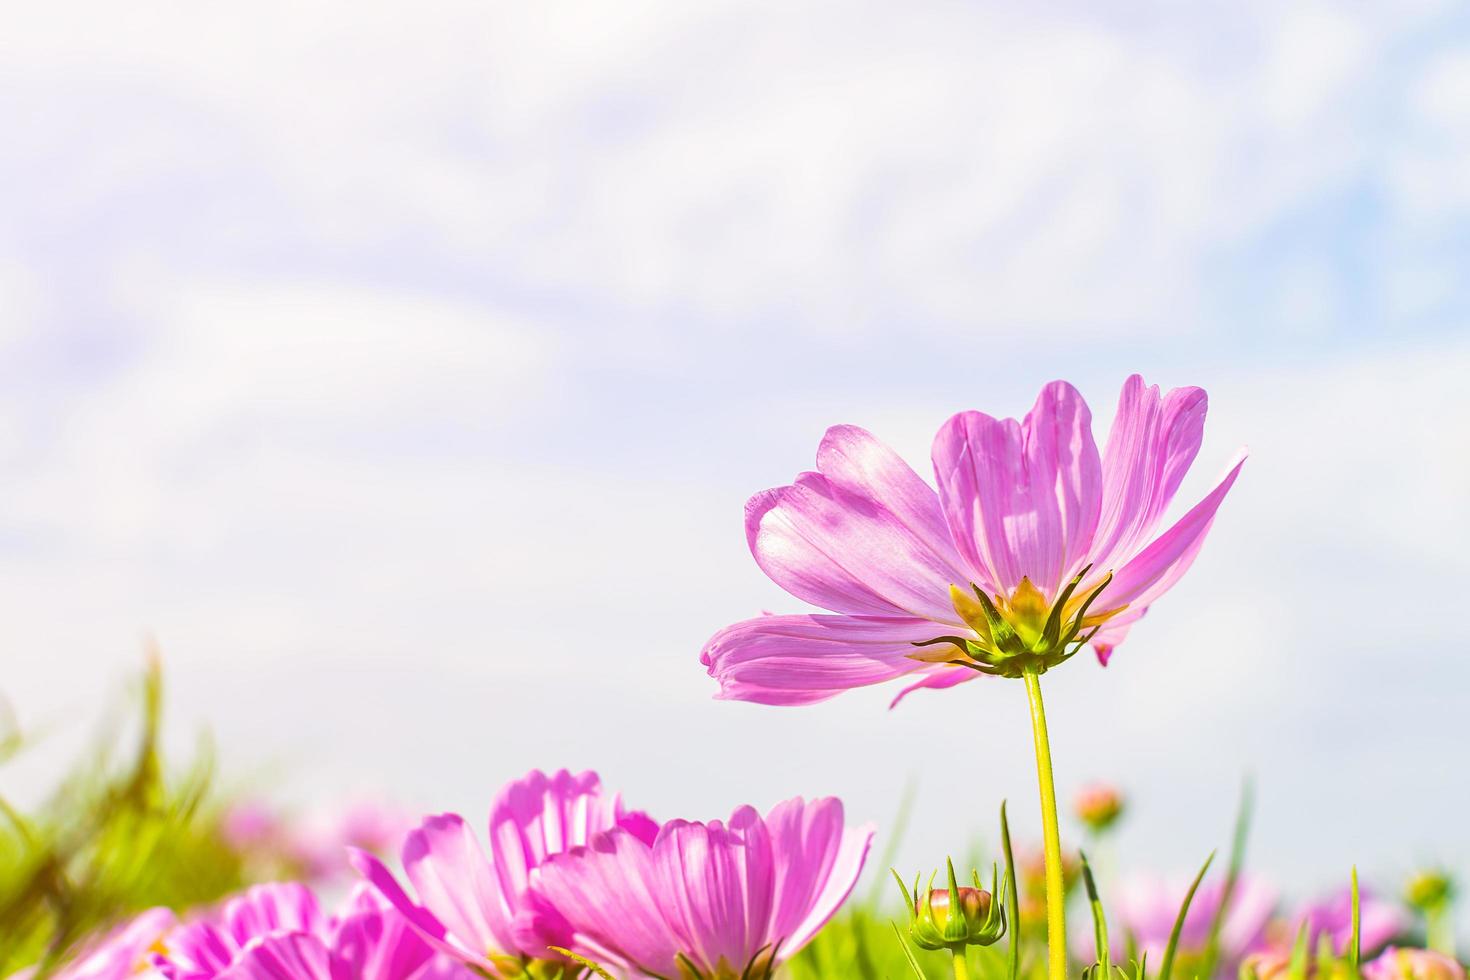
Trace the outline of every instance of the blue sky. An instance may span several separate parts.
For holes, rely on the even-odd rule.
[[[1199,496],[1240,444],[1254,454],[1199,563],[1104,670],[1077,662],[1051,681],[1063,793],[1094,777],[1119,781],[1137,797],[1121,860],[1182,869],[1224,839],[1239,776],[1257,774],[1260,863],[1298,892],[1337,880],[1351,861],[1391,877],[1429,858],[1470,863],[1462,828],[1470,787],[1459,771],[1470,685],[1458,606],[1470,583],[1470,285],[1470,19],[1453,4],[834,4],[421,5],[414,9],[321,0],[215,11],[190,3],[56,4],[16,13],[0,41],[0,176],[1,586],[0,689],[24,719],[59,732],[0,782],[34,794],[156,637],[165,652],[179,731],[214,730],[229,772],[283,771],[291,799],[387,791],[423,808],[481,810],[497,783],[532,766],[591,766],[660,813],[703,817],[796,793],[841,793],[858,815],[884,821],[910,773],[921,785],[909,862],[930,864],[984,830],[1002,796],[1035,820],[1021,691],[982,683],[884,710],[890,691],[861,692],[803,712],[715,702],[696,655],[709,633],[760,608],[796,610],[748,558],[739,517],[745,497],[806,467],[826,425],[854,421],[890,440],[924,473],[931,433],[954,410],[1022,413],[1045,380],[1071,378],[1091,400],[1102,431],[1126,374],[1211,390],[1207,443],[1183,496]],[[974,756],[954,762],[929,747],[971,734]]]

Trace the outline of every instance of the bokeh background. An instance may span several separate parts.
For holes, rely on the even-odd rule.
[[[1211,391],[1207,442],[1180,502],[1197,499],[1241,444],[1253,454],[1196,567],[1103,669],[1082,659],[1047,678],[1063,795],[1096,777],[1122,784],[1135,805],[1118,847],[1121,864],[1183,870],[1226,840],[1240,778],[1254,773],[1260,802],[1251,860],[1297,894],[1340,883],[1353,861],[1387,882],[1424,861],[1470,862],[1465,603],[1470,573],[1470,17],[1459,3],[850,3],[388,4],[310,0],[229,5],[145,2],[12,5],[0,41],[0,692],[40,745],[0,771],[0,791],[20,801],[43,793],[139,665],[147,636],[163,650],[175,741],[213,731],[226,777],[307,807],[365,794],[480,814],[498,783],[533,766],[591,766],[657,814],[705,817],[797,793],[841,793],[856,816],[887,822],[908,779],[919,789],[904,865],[931,866],[993,828],[996,805],[1009,796],[1022,836],[1035,836],[1034,774],[1020,686],[982,682],[886,707],[893,690],[860,691],[805,711],[716,702],[697,652],[715,628],[763,609],[798,610],[749,560],[740,519],[744,498],[807,467],[825,425],[853,421],[881,434],[925,473],[931,433],[954,410],[1021,414],[1045,380],[1071,378],[1092,401],[1102,434],[1125,375]]]

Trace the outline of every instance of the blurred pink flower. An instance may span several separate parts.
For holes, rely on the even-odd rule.
[[[1374,960],[1363,964],[1361,970],[1364,980],[1465,980],[1466,974],[1464,967],[1456,960],[1443,954],[1429,950],[1390,947]]]
[[[776,805],[764,818],[748,805],[735,810],[727,824],[670,821],[652,842],[621,829],[597,835],[589,845],[552,858],[533,877],[532,893],[543,918],[538,925],[548,937],[566,933],[565,941],[584,956],[633,977],[767,977],[781,961],[804,946],[846,899],[860,874],[872,837],[872,828],[846,828],[841,802],[831,798],[805,802],[799,798]]]
[[[1141,955],[1146,953],[1151,966],[1160,962],[1190,882],[1186,880],[1139,875],[1124,878],[1106,907],[1110,920],[1114,959],[1122,962],[1130,936]],[[1220,966],[1232,976],[1235,965],[1248,952],[1259,947],[1277,899],[1275,890],[1259,878],[1244,874],[1238,879],[1230,904],[1225,913],[1220,936]],[[1203,952],[1208,941],[1210,925],[1223,899],[1224,879],[1220,877],[1203,882],[1193,898],[1181,932],[1179,950],[1185,954]],[[1092,953],[1089,945],[1086,957],[1090,960]]]
[[[292,834],[288,848],[293,859],[305,876],[314,881],[329,881],[352,871],[346,859],[349,848],[362,849],[381,856],[398,850],[406,834],[413,826],[412,821],[400,810],[382,803],[363,800],[340,810],[318,815]]]
[[[998,420],[974,411],[957,414],[939,430],[932,451],[937,493],[890,449],[859,427],[829,428],[817,451],[816,472],[801,473],[793,484],[756,494],[746,505],[746,533],[755,560],[771,579],[796,597],[837,614],[761,616],[724,628],[707,643],[701,659],[722,687],[719,697],[785,705],[818,702],[850,688],[915,674],[920,679],[905,690],[952,687],[977,675],[972,667],[951,664],[1001,645],[991,634],[985,602],[1052,665],[1088,638],[1103,664],[1134,622],[1183,575],[1200,550],[1218,507],[1239,473],[1243,457],[1202,501],[1160,535],[1156,530],[1201,444],[1207,395],[1196,387],[1161,393],[1134,375],[1123,386],[1117,416],[1102,454],[1092,439],[1090,410],[1073,386],[1060,381],[1047,385],[1024,421]],[[1060,633],[1045,633],[1053,605],[1060,615]]]
[[[361,850],[351,851],[352,864],[438,950],[494,975],[506,958],[548,959],[547,942],[530,926],[531,914],[525,901],[531,873],[551,856],[588,843],[597,833],[618,828],[638,840],[651,841],[658,828],[645,814],[624,811],[618,796],[603,793],[596,772],[573,774],[563,769],[550,777],[537,770],[501,789],[491,807],[489,823],[490,858],[485,854],[467,823],[457,814],[431,816],[406,836],[400,859],[423,907],[417,906],[382,862]]]
[[[155,908],[144,912],[86,947],[72,963],[47,976],[54,980],[124,980],[147,968],[149,952],[160,939],[176,926],[175,914],[165,908]],[[37,973],[34,967],[11,975],[10,980],[29,980]]]
[[[1344,889],[1326,900],[1306,905],[1271,926],[1268,932],[1267,946],[1280,951],[1290,951],[1303,924],[1307,926],[1308,950],[1316,950],[1319,936],[1325,934],[1331,941],[1334,950],[1339,956],[1346,952],[1352,933],[1352,899],[1350,889]],[[1363,954],[1372,953],[1405,931],[1411,924],[1408,915],[1396,904],[1378,899],[1367,889],[1360,889],[1360,943]]]
[[[432,949],[373,889],[363,884],[353,892],[339,915],[324,916],[312,891],[297,883],[258,885],[227,901],[218,911],[175,929],[155,945],[150,963],[165,980],[206,980],[254,978],[277,980],[311,980],[315,978],[371,978],[375,980],[423,980],[444,975]]]
[[[284,833],[283,824],[276,810],[263,800],[246,798],[231,805],[221,818],[220,831],[225,843],[237,851],[251,851],[275,845]]]

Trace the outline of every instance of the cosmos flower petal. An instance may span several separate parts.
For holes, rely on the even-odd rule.
[[[1113,570],[1145,542],[1168,507],[1200,448],[1208,405],[1207,393],[1196,387],[1175,388],[1162,397],[1157,386],[1147,386],[1140,375],[1133,375],[1125,382],[1103,456],[1102,507],[1091,558],[1101,570]]]
[[[497,877],[466,822],[456,814],[442,814],[427,819],[405,838],[402,857],[405,873],[412,883],[423,906],[445,926],[450,935],[473,951],[514,950],[509,911]]]
[[[844,821],[844,808],[839,799],[825,798],[806,802],[798,798],[776,805],[765,818],[772,836],[776,867],[780,869],[775,910],[771,928],[771,939],[779,941],[783,958],[800,950],[835,913],[853,889],[864,865],[874,833],[872,826],[848,827]]]
[[[941,501],[952,536],[961,555],[987,579],[977,584],[991,591],[1010,593],[1026,576],[1048,596],[1056,594],[1065,573],[1086,556],[1096,528],[1101,504],[1101,461],[1091,431],[1091,415],[1085,402],[1073,386],[1059,381],[1046,385],[1025,421],[999,420],[975,411],[956,414],[942,426],[933,444],[933,463]]]
[[[819,471],[800,475],[795,483],[752,496],[746,507],[746,534],[754,559],[772,580],[799,599],[832,611],[856,615],[909,615],[958,624],[948,596],[949,585],[970,580],[937,520],[940,516],[936,495],[903,461],[861,429],[843,426],[828,432],[818,453]]]
[[[889,706],[891,710],[911,694],[917,691],[926,689],[937,690],[947,689],[972,680],[983,675],[970,667],[940,667],[925,672],[921,675],[921,679],[903,688],[891,701]]]
[[[707,642],[701,660],[721,685],[720,697],[780,705],[807,704],[824,700],[850,688],[879,683],[929,667],[909,657],[918,649],[913,644],[931,639],[944,628],[927,620],[904,617],[868,617],[821,615],[761,616],[725,627]]]
[[[683,940],[671,931],[669,921],[678,914],[660,888],[652,848],[626,831],[617,829],[596,836],[588,846],[554,856],[537,869],[532,889],[572,925],[579,947],[607,956],[615,955],[624,966],[669,976],[676,975],[676,957]]]
[[[1197,556],[1220,505],[1238,477],[1245,460],[1243,453],[1232,466],[1222,481],[1199,503],[1119,570],[1095,604],[1099,611],[1126,606],[1141,612],[1177,582]]]
[[[340,966],[335,969],[330,952],[320,938],[308,933],[288,932],[262,936],[254,940],[236,963],[218,975],[218,980],[349,980],[353,976]]]

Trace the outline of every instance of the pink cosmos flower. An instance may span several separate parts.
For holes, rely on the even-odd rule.
[[[1244,462],[1240,457],[1213,491],[1161,534],[1159,524],[1201,444],[1207,397],[1199,388],[1178,388],[1163,395],[1135,374],[1123,386],[1116,419],[1101,454],[1093,440],[1089,409],[1075,388],[1060,380],[1046,386],[1025,420],[998,420],[970,410],[945,422],[932,445],[937,491],[870,433],[850,425],[829,428],[817,451],[816,472],[801,473],[793,484],[756,494],[746,505],[746,536],[760,568],[789,593],[836,615],[775,615],[747,620],[722,629],[706,645],[701,659],[722,687],[719,697],[785,705],[818,702],[850,688],[917,674],[919,679],[906,690],[950,687],[984,673],[1014,674],[1024,666],[1053,667],[1090,641],[1102,663],[1154,601],[1176,583],[1197,556],[1219,506]]]
[[[1375,959],[1362,965],[1361,972],[1365,980],[1466,980],[1465,968],[1455,959],[1440,953],[1423,949],[1404,949],[1390,947]]]
[[[374,890],[364,884],[354,891],[339,915],[323,916],[313,892],[297,883],[259,885],[226,902],[219,912],[178,928],[158,941],[150,962],[164,980],[296,980],[364,978],[375,980],[430,980],[444,975],[433,950]],[[472,975],[463,970],[462,980],[471,980]]]
[[[1150,964],[1160,962],[1189,884],[1187,880],[1138,875],[1123,879],[1107,907],[1109,918],[1117,923],[1110,930],[1115,940],[1112,955],[1116,961],[1123,962],[1130,936],[1141,955],[1146,953]],[[1230,976],[1245,953],[1259,947],[1276,901],[1276,891],[1260,879],[1244,874],[1238,880],[1220,932],[1220,956],[1222,969]],[[1202,953],[1207,944],[1210,926],[1223,898],[1224,880],[1219,878],[1204,882],[1194,896],[1184,922],[1178,949],[1183,955]],[[1089,962],[1093,956],[1090,942],[1085,955]]]
[[[727,823],[670,821],[652,842],[622,829],[596,835],[588,845],[549,859],[533,877],[532,894],[543,919],[538,925],[546,935],[566,934],[565,942],[584,956],[625,977],[766,978],[785,959],[803,947],[846,899],[861,872],[872,837],[872,828],[845,828],[841,802],[830,798],[806,802],[799,798],[780,803],[764,817],[748,805],[735,810]]]
[[[379,802],[362,800],[341,809],[317,814],[292,835],[288,848],[294,860],[308,878],[315,881],[330,881],[352,871],[345,859],[348,848],[355,848],[381,855],[398,849],[405,835],[412,827],[412,820],[395,808]]]
[[[1352,898],[1350,889],[1344,889],[1330,898],[1301,907],[1291,916],[1273,924],[1268,931],[1268,946],[1278,951],[1289,953],[1303,924],[1307,927],[1308,950],[1317,950],[1319,936],[1327,935],[1337,955],[1345,955],[1352,933]],[[1396,904],[1379,899],[1366,888],[1360,891],[1360,946],[1365,954],[1375,951],[1407,930],[1411,923],[1405,912]]]
[[[154,908],[140,914],[125,924],[109,933],[83,951],[74,962],[54,973],[48,974],[53,980],[125,980],[147,968],[150,949],[177,924],[174,914],[166,908]],[[35,975],[35,968],[28,968],[12,975],[9,980],[28,980]]]
[[[551,856],[589,843],[597,833],[617,829],[635,839],[651,843],[658,827],[644,813],[624,811],[618,796],[603,793],[597,774],[590,771],[575,775],[563,769],[550,777],[537,770],[501,789],[491,808],[489,823],[490,858],[486,856],[467,823],[455,813],[430,817],[406,836],[400,859],[423,907],[419,907],[380,861],[363,851],[352,851],[351,862],[435,949],[493,975],[509,972],[531,960],[550,959],[549,941],[533,927],[533,914],[525,899],[533,871]]]

